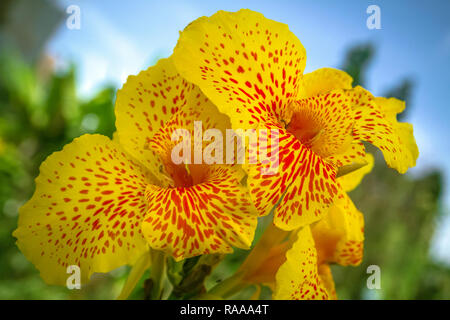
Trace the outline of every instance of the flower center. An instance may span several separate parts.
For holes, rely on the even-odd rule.
[[[294,112],[294,113],[289,124],[287,126],[287,130],[292,134],[305,146],[309,148],[318,153],[319,149],[318,145],[320,141],[320,138],[324,132],[324,128],[320,121],[317,118],[314,113],[306,109],[301,109]]]
[[[165,165],[166,172],[173,183],[169,183],[173,187],[190,187],[201,183],[205,181],[207,169],[205,164],[176,164],[170,163]]]
[[[349,148],[352,140],[352,130],[353,122],[351,110],[348,106],[340,101],[337,103],[326,100],[326,96],[322,96],[314,100],[302,100],[295,102],[291,105],[293,112],[290,123],[286,127],[288,131],[292,134],[305,146],[309,148],[322,158],[326,158],[333,155],[341,153]]]

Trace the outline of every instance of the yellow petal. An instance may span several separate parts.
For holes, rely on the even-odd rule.
[[[166,171],[173,167],[172,153],[173,149],[180,141],[173,141],[172,137],[175,131],[180,129],[185,130],[189,133],[189,137],[184,137],[190,139],[191,154],[190,163],[203,164],[207,163],[203,157],[203,151],[210,142],[204,139],[204,135],[208,129],[214,129],[219,131],[222,139],[220,146],[220,163],[226,163],[225,154],[226,156],[226,130],[231,127],[229,117],[218,111],[217,107],[210,102],[197,87],[193,91],[197,97],[191,99],[175,113],[165,125],[159,129],[149,141],[149,147],[159,155],[162,162],[165,166]],[[201,157],[197,159],[199,153]]]
[[[179,260],[201,254],[220,253],[232,253],[232,246],[243,248],[249,248],[253,239],[257,216],[250,202],[246,188],[240,185],[239,180],[240,175],[233,166],[212,165],[205,168],[205,177],[203,182],[189,187],[163,188],[149,185],[146,191],[147,200],[150,206],[142,225],[143,233],[152,248],[163,250],[172,254],[175,259]]]
[[[368,153],[365,156],[366,164],[358,169],[351,172],[347,174],[340,176],[337,180],[342,187],[344,191],[349,192],[355,189],[361,182],[364,176],[372,171],[374,164],[374,158],[372,154]]]
[[[304,74],[302,81],[302,85],[300,87],[299,98],[305,98],[328,93],[333,90],[338,89],[351,89],[353,80],[352,77],[345,72],[337,69],[329,68],[321,68],[310,73]]]
[[[287,25],[265,18],[262,14],[247,9],[243,9],[237,12],[228,12],[220,11],[210,17],[202,17],[189,24],[181,34],[173,56],[175,64],[181,75],[191,82],[199,86],[209,99],[223,112],[229,115],[234,128],[255,128],[260,120],[270,117],[283,118],[289,103],[293,101],[298,90],[299,81],[305,66],[306,56],[305,49],[297,38],[289,29]]]
[[[243,177],[243,170],[238,166],[220,164],[223,159],[223,144],[219,146],[219,164],[211,164],[202,159],[197,163],[198,151],[201,155],[205,144],[201,133],[209,129],[218,129],[225,143],[225,130],[230,127],[229,118],[220,112],[198,89],[194,88],[195,97],[186,102],[149,140],[149,146],[160,158],[169,182],[168,188],[149,184],[146,191],[149,208],[142,227],[143,233],[152,248],[166,251],[178,260],[202,254],[232,252],[232,245],[241,248],[248,248],[253,238],[256,225],[256,211],[250,201],[247,189],[239,183]],[[172,136],[175,130],[186,129],[192,151],[188,163],[175,163],[171,153],[178,141],[172,141]],[[201,124],[195,129],[195,120]],[[196,149],[199,143],[200,151]]]
[[[339,153],[333,154],[326,158],[326,162],[332,163],[341,171],[345,171],[345,173],[354,171],[356,167],[357,169],[367,164],[366,156],[364,144],[361,141],[353,140],[347,148],[343,150]],[[339,177],[339,171],[338,174]]]
[[[383,111],[386,116],[389,120],[389,121],[394,122],[396,119],[397,114],[401,113],[405,110],[406,106],[405,102],[401,100],[395,98],[375,97],[375,101]]]
[[[266,140],[266,144],[270,146],[278,157],[279,167],[273,167],[277,161],[272,159],[271,163],[261,163],[244,165],[248,175],[247,182],[252,199],[260,214],[268,214],[276,206],[274,213],[274,222],[277,227],[284,230],[292,230],[312,223],[322,218],[332,204],[337,193],[337,187],[335,179],[335,168],[310,149],[301,144],[299,140],[285,129],[273,123],[267,122],[261,125],[260,129],[277,129],[279,143],[277,147],[274,138],[277,134],[259,138],[259,142]],[[270,171],[270,175],[264,173]]]
[[[364,219],[362,214],[354,205],[350,198],[345,192],[341,192],[337,200],[327,216],[316,224],[312,229],[317,249],[319,253],[319,263],[334,262],[343,265],[358,265],[362,262],[363,254],[364,228]]]
[[[324,286],[329,294],[329,299],[332,300],[337,300],[337,296],[335,288],[335,285],[333,277],[330,266],[327,264],[323,264],[319,266],[319,275],[321,279]]]
[[[375,98],[367,91],[359,86],[347,92],[353,104],[355,113],[355,125],[354,130],[355,138],[361,140],[369,142],[376,146],[381,150],[388,165],[401,173],[405,173],[408,168],[415,166],[416,160],[418,156],[418,149],[413,134],[412,125],[404,123],[398,123],[395,116],[400,111],[405,107],[401,101],[394,99],[389,99]]]
[[[19,248],[32,263],[40,270],[42,278],[49,284],[65,284],[67,277],[66,268],[71,265],[78,265],[81,270],[81,282],[86,283],[93,272],[108,272],[120,266],[134,263],[147,249],[147,244],[141,233],[140,224],[146,212],[146,203],[144,194],[147,183],[153,181],[140,166],[128,157],[119,145],[100,135],[84,135],[65,146],[62,151],[54,153],[45,160],[40,168],[40,174],[36,181],[36,190],[32,198],[20,210],[18,228],[14,233]]]
[[[297,239],[293,246],[286,254],[286,261],[279,269],[276,275],[276,284],[273,298],[280,300],[326,300],[331,298],[322,279],[319,275],[317,253],[309,225],[298,231]]]
[[[375,97],[375,101],[377,105],[381,107],[387,118],[391,123],[393,123],[400,140],[405,146],[410,153],[411,158],[410,161],[411,166],[415,166],[415,160],[419,157],[419,152],[413,133],[413,128],[412,124],[406,123],[401,123],[397,122],[396,118],[397,114],[403,112],[406,106],[404,101],[399,100],[395,98]]]
[[[160,128],[164,126],[181,107],[189,103],[195,105],[200,97],[198,88],[189,83],[179,75],[172,62],[171,58],[159,60],[157,64],[144,71],[140,72],[137,76],[129,76],[122,89],[118,90],[115,108],[117,133],[120,141],[126,151],[146,166],[152,173],[160,178],[159,173],[161,165],[159,157],[148,146],[149,141]]]
[[[246,275],[245,280],[246,282],[256,284],[261,284],[269,285],[275,283],[275,276],[280,267],[286,260],[286,253],[292,243],[285,241],[285,242],[272,246],[266,254],[264,261],[250,274]]]
[[[346,96],[343,90],[333,90],[328,93],[317,95],[312,97],[299,100],[291,105],[292,117],[286,129],[290,132],[306,146],[310,148],[318,155],[325,159],[333,155],[339,154],[348,149],[353,140],[352,131],[354,120],[351,106],[346,100]]]

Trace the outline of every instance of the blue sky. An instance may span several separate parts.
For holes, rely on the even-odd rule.
[[[63,68],[69,62],[74,62],[80,67],[78,80],[82,95],[89,96],[107,82],[120,87],[128,75],[135,74],[153,64],[158,58],[170,55],[178,38],[178,32],[194,19],[205,15],[209,16],[219,10],[235,11],[241,8],[248,8],[262,13],[267,17],[287,24],[302,42],[308,54],[306,73],[322,67],[340,67],[346,50],[354,44],[371,42],[377,47],[377,53],[369,72],[366,87],[376,95],[380,95],[406,77],[411,77],[416,85],[412,99],[412,109],[406,121],[413,123],[417,141],[421,153],[417,165],[409,174],[420,174],[434,167],[443,168],[445,173],[450,173],[450,148],[448,122],[450,118],[450,1],[443,0],[417,1],[339,1],[335,0],[247,1],[242,0],[212,1],[148,1],[138,0],[125,2],[109,0],[86,1],[80,0],[76,1],[60,0],[59,5],[64,9],[73,3],[81,8],[81,30],[70,30],[63,24],[48,45],[48,51],[58,59],[58,65]],[[450,262],[450,220],[448,214],[438,234],[434,252]],[[370,30],[366,27],[367,7],[374,4],[381,8],[381,30]],[[446,176],[445,207],[450,208],[450,178]]]

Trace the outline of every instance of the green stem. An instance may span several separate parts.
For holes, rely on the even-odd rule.
[[[161,286],[165,268],[166,257],[164,252],[156,250],[151,250],[151,269],[150,278],[152,285],[150,297],[153,300],[161,300]]]
[[[244,288],[247,284],[243,282],[243,278],[244,274],[240,272],[236,272],[235,274],[221,282],[212,288],[208,293],[208,294],[225,298],[227,298],[233,294]]]

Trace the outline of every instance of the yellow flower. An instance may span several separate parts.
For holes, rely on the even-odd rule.
[[[305,226],[298,231],[297,235],[297,239],[291,249],[286,252],[286,260],[277,272],[275,290],[273,294],[273,299],[292,300],[325,300],[333,298],[334,292],[334,283],[328,265],[318,264],[318,255],[315,243],[309,226]],[[330,283],[333,285],[327,288]]]
[[[336,263],[343,266],[351,265],[355,266],[361,263],[363,255],[364,227],[364,221],[362,213],[358,211],[346,193],[354,188],[373,167],[374,159],[371,154],[366,154],[368,165],[336,179],[341,189],[337,199],[321,221],[292,231],[285,231],[277,228],[274,224],[270,224],[257,244],[235,275],[228,282],[223,288],[214,290],[227,295],[233,294],[233,286],[240,288],[250,285],[256,285],[259,289],[262,283],[272,289],[274,299],[337,299],[334,283],[329,265]]]
[[[272,290],[274,299],[285,300],[311,300],[318,299],[322,300],[337,299],[333,279],[329,265],[329,262],[338,262],[332,261],[331,257],[340,254],[335,245],[343,235],[331,229],[326,230],[329,232],[317,236],[311,230],[311,226],[306,226],[296,231],[289,232],[288,239],[272,245],[272,247],[265,257],[261,264],[243,275],[242,282],[248,285],[253,284],[259,286],[263,284],[270,287]],[[268,232],[277,233],[280,231],[269,230]],[[272,229],[277,227],[271,226]],[[325,235],[325,239],[321,238]]]
[[[368,165],[337,179],[341,189],[336,201],[322,220],[310,226],[306,226],[298,231],[295,243],[286,254],[285,263],[277,270],[275,289],[273,295],[274,299],[337,299],[334,282],[329,264],[336,263],[343,266],[356,266],[360,264],[363,257],[364,223],[363,215],[355,206],[346,192],[352,190],[373,167],[374,160],[372,154],[366,154]]]
[[[277,271],[276,278],[275,290],[273,295],[274,299],[299,299],[303,300],[318,299],[337,299],[329,263],[337,263],[344,266],[349,265],[359,265],[362,260],[363,252],[364,226],[363,215],[354,206],[347,194],[340,194],[339,199],[330,209],[329,213],[320,221],[311,227],[306,225],[297,232],[297,239],[292,247],[286,254],[286,260]]]
[[[199,87],[221,112],[229,115],[234,129],[278,129],[279,146],[270,145],[266,148],[279,152],[279,172],[274,175],[263,175],[261,169],[265,169],[272,164],[247,165],[248,183],[253,202],[261,214],[268,214],[275,206],[274,221],[277,226],[285,230],[293,230],[320,220],[341,193],[336,177],[352,171],[366,164],[363,141],[369,142],[381,149],[388,165],[402,173],[415,164],[418,153],[410,125],[396,122],[395,115],[403,110],[405,104],[395,99],[374,98],[369,92],[359,87],[351,88],[352,78],[341,71],[327,68],[303,75],[306,59],[305,49],[296,36],[289,31],[287,25],[267,19],[261,14],[248,10],[241,10],[234,13],[220,11],[210,17],[202,17],[188,25],[181,35],[174,53],[174,63],[182,76]]]
[[[81,282],[86,283],[93,272],[108,272],[122,265],[135,263],[150,248],[166,251],[177,260],[201,254],[232,252],[232,246],[246,248],[250,246],[256,224],[256,215],[250,202],[248,192],[241,184],[242,173],[237,166],[213,165],[198,168],[194,165],[176,165],[170,161],[171,133],[175,128],[185,128],[192,133],[194,120],[201,120],[205,129],[209,127],[223,128],[229,120],[219,113],[198,88],[182,79],[178,74],[170,59],[162,59],[154,66],[136,76],[129,77],[123,88],[119,91],[116,103],[117,133],[113,140],[101,135],[84,135],[48,157],[41,166],[34,195],[20,210],[18,226],[14,233],[19,247],[28,259],[39,269],[44,280],[51,284],[65,284],[67,278],[66,267],[77,264],[81,270]]]

